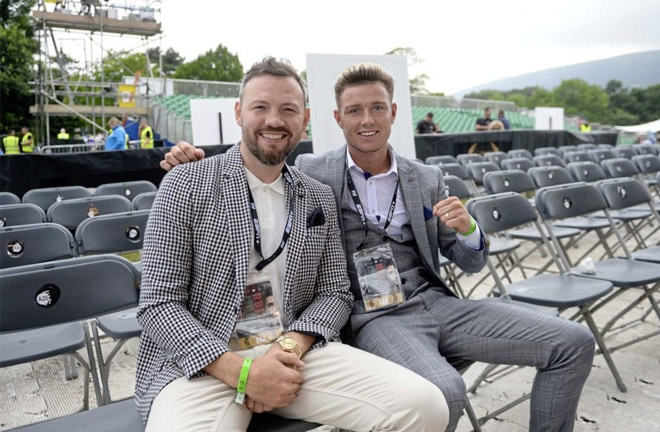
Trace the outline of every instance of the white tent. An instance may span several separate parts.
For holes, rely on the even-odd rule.
[[[616,129],[624,132],[635,133],[641,133],[656,132],[660,131],[660,118],[658,120],[644,124],[632,126],[615,126]]]

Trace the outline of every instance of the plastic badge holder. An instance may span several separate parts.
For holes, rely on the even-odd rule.
[[[232,351],[238,351],[250,349],[256,346],[271,343],[284,333],[272,288],[267,272],[263,274],[250,275],[244,290],[244,297],[242,307],[236,322],[235,328],[228,345]]]
[[[405,301],[405,299],[399,275],[394,259],[392,250],[388,244],[383,245],[359,251],[354,254],[354,260],[364,304],[366,311],[371,311],[393,307]]]

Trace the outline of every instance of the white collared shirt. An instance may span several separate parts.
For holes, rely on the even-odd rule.
[[[244,166],[246,178],[256,206],[261,232],[261,245],[263,257],[268,258],[273,254],[280,244],[288,216],[287,211],[285,185],[282,173],[273,183],[267,184],[262,182]],[[269,273],[274,296],[278,310],[283,314],[283,291],[286,267],[286,261],[287,247],[279,256],[263,270]],[[250,251],[249,270],[253,271],[258,263],[262,260],[254,246],[254,232],[252,229],[252,245]]]
[[[389,149],[391,164],[387,172],[375,175],[365,172],[353,160],[347,146],[347,166],[363,207],[368,221],[382,229],[385,225],[397,182],[398,178],[398,169],[396,159],[393,151]],[[399,185],[393,218],[386,231],[391,236],[402,235],[403,231],[402,227],[410,221]],[[481,234],[478,225],[474,232],[467,236],[457,234],[457,239],[476,251],[481,247]],[[343,198],[353,210],[358,211],[347,190]]]

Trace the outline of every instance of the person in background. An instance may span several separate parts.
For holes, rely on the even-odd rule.
[[[141,118],[139,126],[140,144],[140,149],[150,149],[154,148],[154,140],[152,128],[148,124],[145,118]]]
[[[10,130],[8,135],[3,138],[2,145],[4,153],[8,155],[11,154],[20,154],[21,152],[20,150],[19,139],[16,135],[15,130]]]
[[[476,120],[475,129],[477,131],[484,131],[489,130],[489,124],[491,123],[492,119],[490,118],[492,113],[492,109],[490,107],[486,107],[484,111],[484,116],[479,118]]]
[[[23,127],[21,131],[23,135],[21,142],[21,153],[33,153],[34,149],[34,144],[33,135],[27,127]]]
[[[58,143],[62,144],[64,143],[70,139],[70,135],[67,133],[65,128],[61,128],[60,131],[61,132],[57,135]]]
[[[416,130],[416,134],[431,134],[438,133],[439,129],[437,125],[433,121],[433,116],[434,116],[433,112],[428,112],[424,119],[417,123]]]
[[[502,124],[505,130],[509,130],[511,129],[511,125],[509,119],[506,118],[504,110],[499,110],[498,113],[498,119]]]
[[[108,123],[109,127],[111,128],[112,132],[107,138],[105,144],[105,150],[126,150],[126,141],[127,137],[125,129],[122,126],[120,121],[115,117],[111,117]]]

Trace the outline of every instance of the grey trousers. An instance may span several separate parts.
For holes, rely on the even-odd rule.
[[[441,389],[449,406],[450,418],[447,431],[454,431],[466,402],[466,387],[460,374],[447,362],[445,358],[457,358],[494,364],[526,365],[536,367],[538,371],[532,389],[529,431],[546,432],[572,431],[577,407],[582,389],[591,369],[594,353],[594,337],[588,329],[577,323],[562,318],[545,315],[496,299],[462,300],[436,290],[428,290],[410,299],[390,313],[371,320],[360,329],[352,341],[355,346],[404,366],[431,381]]]

